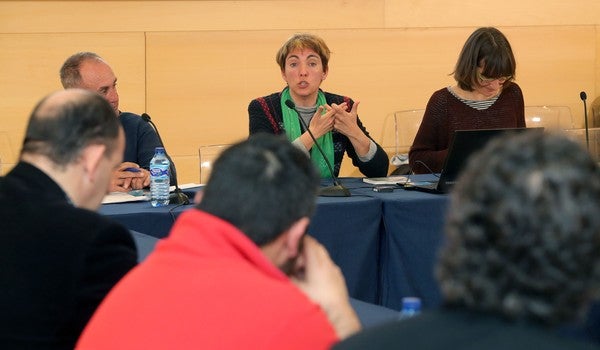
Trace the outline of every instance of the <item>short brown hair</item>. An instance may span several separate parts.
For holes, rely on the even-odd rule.
[[[63,64],[60,70],[60,75],[61,83],[65,89],[70,88],[76,88],[80,87],[81,82],[81,78],[80,69],[82,63],[88,60],[92,60],[103,61],[103,60],[98,54],[91,52],[78,52],[69,57]]]
[[[313,34],[307,33],[298,33],[289,38],[279,50],[276,55],[276,60],[282,71],[284,71],[286,59],[289,53],[298,48],[302,49],[307,48],[316,52],[320,57],[323,67],[324,72],[328,72],[328,63],[331,52],[323,39]]]
[[[490,78],[494,78],[509,77],[503,86],[508,85],[515,78],[516,62],[511,47],[507,39],[498,29],[491,27],[484,27],[478,29],[472,33],[465,43],[458,58],[453,75],[460,88],[467,91],[473,91],[473,85],[477,80],[477,68],[483,68],[481,75]]]

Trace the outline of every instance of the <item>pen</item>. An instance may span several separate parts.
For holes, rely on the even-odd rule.
[[[140,172],[141,170],[139,168],[131,167],[127,167],[129,168],[125,168],[124,171],[136,172]]]

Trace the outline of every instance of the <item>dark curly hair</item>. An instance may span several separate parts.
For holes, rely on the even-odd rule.
[[[494,140],[470,161],[453,192],[446,225],[447,241],[441,252],[436,272],[445,300],[449,304],[465,306],[469,309],[500,314],[508,318],[554,324],[574,318],[587,304],[593,293],[597,293],[600,280],[600,170],[586,151],[577,144],[563,136],[546,134],[539,132],[527,132],[521,135],[507,136]]]

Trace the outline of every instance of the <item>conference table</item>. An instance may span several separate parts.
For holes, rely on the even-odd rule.
[[[366,184],[359,178],[341,178],[340,182],[350,190],[352,197],[318,197],[316,210],[309,227],[308,232],[322,243],[328,250],[332,258],[343,272],[350,296],[356,299],[394,309],[400,310],[402,296],[416,296],[421,298],[424,308],[437,306],[440,302],[440,295],[433,273],[436,254],[443,241],[443,225],[448,196],[404,190],[400,188],[388,193],[373,192],[373,185]],[[132,230],[159,238],[165,238],[177,217],[186,210],[194,210],[192,205],[172,205],[155,208],[145,201],[102,205],[99,213],[109,216]],[[191,198],[202,187],[186,190]]]

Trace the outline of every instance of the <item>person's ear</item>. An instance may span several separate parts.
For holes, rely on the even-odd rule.
[[[328,69],[325,69],[322,76],[322,81],[326,79],[328,75]]]
[[[285,245],[285,249],[287,254],[289,258],[294,258],[300,253],[299,249],[301,240],[302,240],[305,233],[310,222],[309,218],[303,217],[295,222],[288,230],[286,236]]]
[[[196,192],[194,198],[194,202],[196,205],[200,203],[202,200],[204,192],[205,191],[201,190]]]
[[[281,69],[281,75],[284,81],[287,83],[287,79],[285,73],[285,69]]]
[[[100,144],[91,144],[84,148],[81,154],[81,160],[84,171],[84,176],[86,176],[89,181],[93,183],[96,179],[97,175],[97,172],[105,152],[107,146]]]

